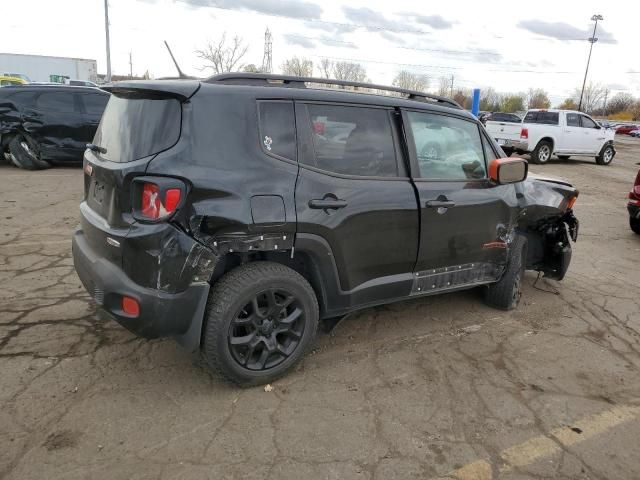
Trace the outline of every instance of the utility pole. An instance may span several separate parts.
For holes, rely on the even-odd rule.
[[[587,40],[590,42],[590,47],[589,52],[588,59],[585,72],[578,109],[580,111],[582,111],[582,104],[583,98],[590,62],[593,46],[598,40],[596,36],[596,32],[597,26],[599,20],[603,20],[603,15],[596,14],[591,17],[591,21],[595,21],[593,32],[593,36]]]
[[[604,101],[603,112],[606,119],[607,116],[607,102],[609,93],[609,89],[606,89],[605,92]]]
[[[132,69],[132,53],[130,50],[129,57],[130,71],[130,75],[129,76],[131,80],[133,78]]]
[[[109,21],[108,14],[108,0],[104,0],[105,18],[106,47],[106,59],[107,65],[106,82],[110,82],[112,74],[111,70],[110,47]]]
[[[454,86],[454,76],[452,73],[451,78],[450,95],[451,98],[453,98]]]

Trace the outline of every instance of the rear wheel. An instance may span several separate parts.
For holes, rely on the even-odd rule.
[[[533,163],[540,164],[546,164],[550,159],[552,155],[552,145],[550,141],[543,140],[538,143],[536,147],[531,154],[531,159]]]
[[[600,165],[608,165],[612,162],[615,152],[611,145],[606,145],[601,152],[599,156],[596,157],[596,162]]]
[[[26,137],[19,135],[12,139],[9,145],[9,149],[11,161],[17,167],[29,170],[37,170],[50,168],[51,164],[46,161],[40,159],[37,149],[37,144]]]
[[[630,217],[630,227],[633,232],[637,234],[640,234],[640,219],[638,218],[634,218]]]
[[[202,353],[209,367],[216,373],[241,386],[259,385],[273,381],[287,372],[302,358],[311,345],[317,331],[319,314],[318,303],[313,289],[303,277],[293,270],[280,264],[265,262],[256,262],[243,265],[225,275],[213,287],[210,294],[205,317],[204,339]]]
[[[485,301],[488,305],[505,310],[511,310],[517,307],[522,294],[522,280],[525,268],[526,260],[526,251],[527,242],[525,237],[518,235],[510,247],[510,258],[505,271],[500,281],[487,287],[484,294]]]

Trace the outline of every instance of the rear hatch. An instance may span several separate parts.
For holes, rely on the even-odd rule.
[[[81,207],[83,215],[83,229],[92,246],[109,257],[115,255],[114,250],[107,247],[105,241],[106,232],[113,241],[125,237],[134,220],[131,214],[132,207],[131,188],[133,178],[144,174],[150,161],[157,155],[175,146],[180,139],[182,124],[182,104],[199,88],[199,82],[131,82],[119,83],[109,89],[112,94],[103,115],[93,141],[93,148],[86,150],[84,160],[84,201]]]

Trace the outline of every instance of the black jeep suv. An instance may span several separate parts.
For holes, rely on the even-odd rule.
[[[527,162],[505,158],[477,120],[450,100],[423,93],[378,86],[320,79],[248,74],[223,74],[204,81],[146,81],[116,83],[93,143],[84,155],[84,200],[81,204],[81,226],[73,238],[74,265],[85,287],[104,312],[132,331],[146,338],[172,336],[191,351],[200,349],[210,368],[234,382],[245,385],[269,382],[294,366],[311,346],[320,319],[335,318],[360,308],[482,285],[488,303],[502,309],[516,308],[524,269],[534,269],[558,280],[564,277],[571,258],[570,236],[577,236],[577,224],[571,208],[578,194],[570,184],[555,180],[527,178]]]

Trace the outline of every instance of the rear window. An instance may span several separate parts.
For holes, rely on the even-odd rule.
[[[532,123],[552,125],[558,125],[559,121],[559,116],[558,112],[538,111],[530,111],[525,115],[524,123]]]
[[[178,141],[181,127],[181,106],[179,100],[166,96],[150,94],[128,94],[124,95],[115,93],[111,96],[100,122],[93,143],[106,149],[106,153],[101,154],[102,158],[115,162],[128,162],[161,152],[171,147]]]

